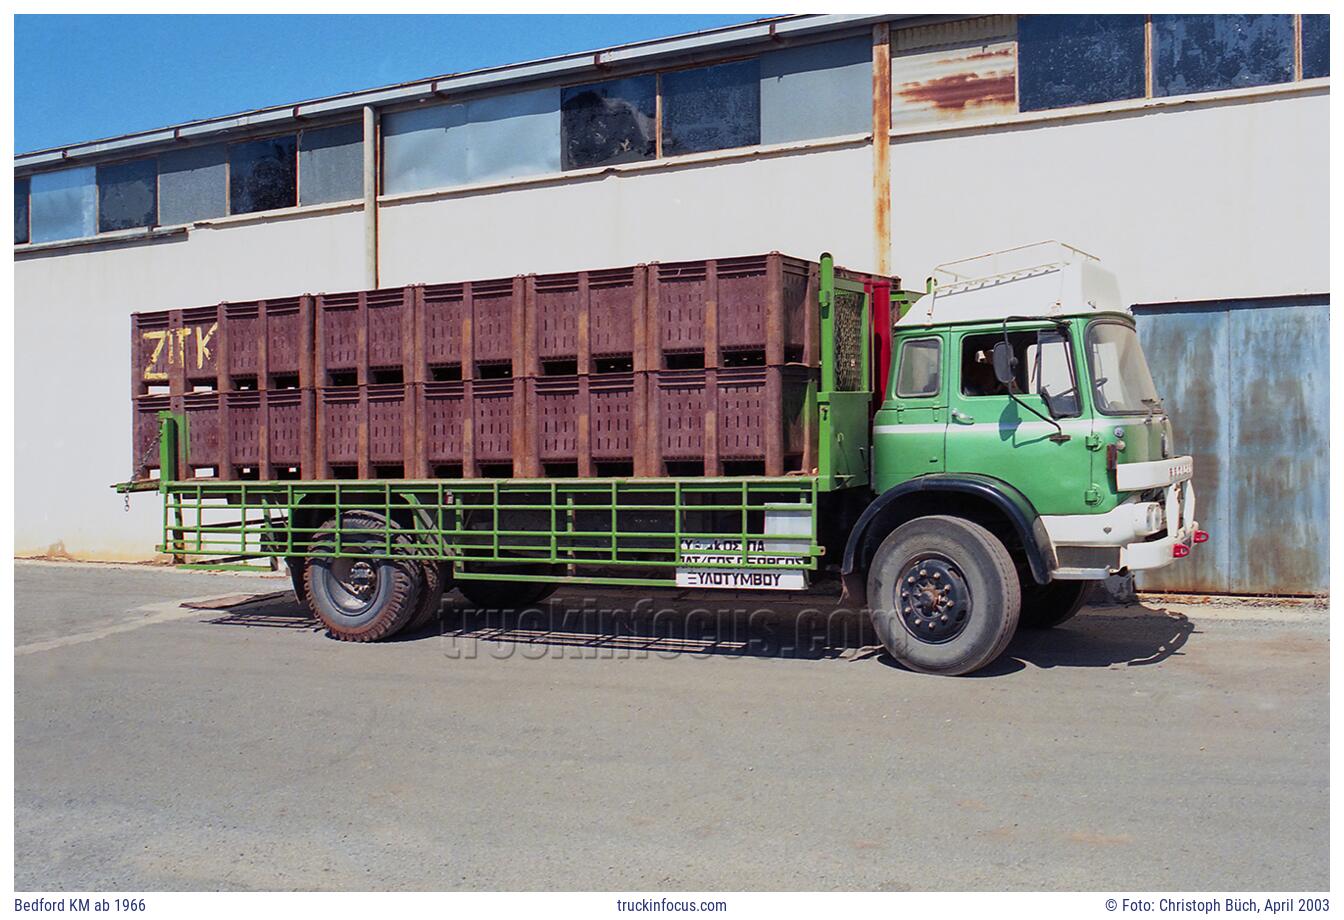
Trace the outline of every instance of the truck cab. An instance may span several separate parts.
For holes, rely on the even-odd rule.
[[[1109,575],[1166,566],[1208,537],[1196,525],[1192,460],[1176,451],[1172,430],[1143,355],[1133,318],[1120,299],[1115,278],[1092,255],[1053,241],[941,266],[929,287],[893,324],[888,384],[873,423],[873,501],[864,516],[881,523],[873,534],[856,525],[849,550],[859,549],[870,575],[878,565],[875,533],[889,533],[933,510],[979,522],[1007,548],[1020,584],[1022,624],[1053,626],[1077,612],[1090,584]],[[899,603],[921,594],[907,590],[892,600],[905,631],[947,642],[955,619],[929,618],[929,605]],[[921,586],[939,559],[910,559],[894,582],[908,587]],[[934,587],[942,595],[951,580],[966,580],[942,570]],[[867,579],[869,606],[885,602],[873,595],[874,579]]]

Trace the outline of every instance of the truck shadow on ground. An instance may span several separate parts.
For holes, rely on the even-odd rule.
[[[436,623],[395,636],[390,643],[438,641],[454,656],[506,657],[513,654],[537,657],[672,657],[680,655],[811,660],[872,661],[904,671],[881,645],[865,613],[835,604],[835,598],[815,595],[762,605],[758,596],[719,596],[668,591],[650,593],[631,605],[629,595],[560,594],[536,606],[519,610],[482,610],[469,607],[457,592],[449,592]],[[1020,630],[1000,658],[973,676],[980,678],[1000,677],[1030,668],[1152,666],[1180,654],[1196,627],[1187,617],[1158,606],[1136,605],[1123,608],[1086,608],[1071,621],[1050,630]],[[288,592],[234,605],[208,623],[320,631],[320,627]]]

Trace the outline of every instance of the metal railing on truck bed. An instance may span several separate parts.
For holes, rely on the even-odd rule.
[[[165,481],[158,485],[165,499],[161,551],[187,563],[229,562],[268,557],[365,557],[404,556],[450,563],[455,579],[760,588],[800,588],[822,553],[817,537],[818,479],[802,476],[674,479],[474,480],[390,481]],[[361,513],[378,515],[377,529],[336,524]]]

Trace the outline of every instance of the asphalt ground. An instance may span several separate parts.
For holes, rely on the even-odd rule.
[[[1141,606],[1087,610],[1058,630],[1018,636],[1000,661],[972,678],[940,678],[905,672],[876,647],[870,628],[821,590],[807,597],[564,591],[531,614],[476,614],[450,593],[440,625],[390,642],[362,646],[329,640],[295,604],[285,578],[179,572],[162,568],[19,562],[15,571],[15,887],[19,890],[410,889],[549,889],[642,892],[766,889],[1216,891],[1322,890],[1328,887],[1328,616],[1323,608],[1148,602]],[[182,601],[231,596],[234,606],[193,610]]]

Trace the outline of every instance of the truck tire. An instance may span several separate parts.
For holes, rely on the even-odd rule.
[[[869,608],[876,631],[890,654],[901,664],[918,672],[958,676],[982,668],[1000,655],[1016,631],[1021,603],[1020,585],[1013,561],[1002,542],[982,526],[961,518],[940,515],[917,518],[895,529],[880,545],[872,561],[867,579]]]
[[[485,610],[517,610],[538,603],[553,594],[559,587],[556,583],[459,580],[456,586],[474,608]]]
[[[331,637],[346,641],[370,642],[391,636],[405,626],[416,613],[421,579],[420,564],[409,558],[385,557],[365,559],[341,559],[316,555],[308,560],[305,570],[305,586],[310,609],[323,624]],[[342,545],[348,547],[363,543],[381,547],[386,524],[381,516],[366,512],[348,512],[341,518]],[[334,549],[337,523],[333,518],[314,536],[310,548],[315,554]],[[350,531],[370,530],[367,539]]]
[[[1093,580],[1082,581],[1056,580],[1044,585],[1034,584],[1024,584],[1022,590],[1022,606],[1019,621],[1022,628],[1045,629],[1060,625],[1075,616],[1083,606],[1090,590],[1097,582]]]
[[[421,584],[417,603],[412,616],[404,628],[406,632],[420,629],[437,621],[441,609],[445,588],[442,571],[438,562],[429,561],[419,563],[421,571]]]

